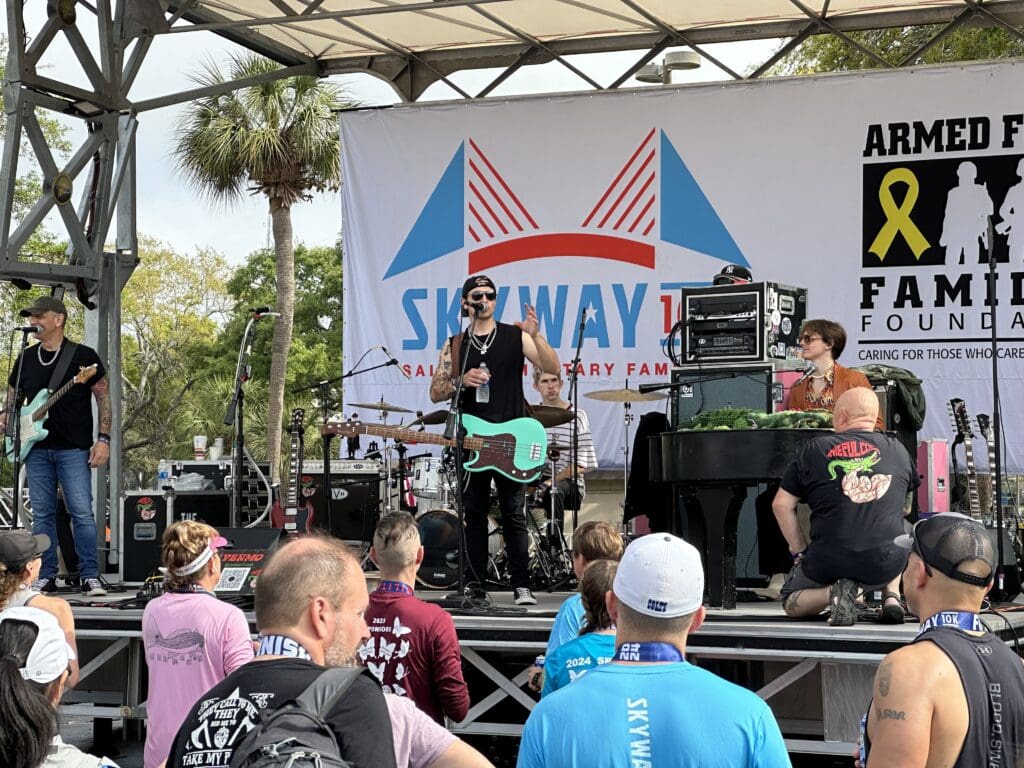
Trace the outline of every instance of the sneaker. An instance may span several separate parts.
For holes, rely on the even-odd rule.
[[[843,578],[838,580],[829,590],[830,613],[828,623],[832,626],[851,626],[856,623],[857,611],[854,601],[858,590],[857,584],[851,580]]]
[[[529,588],[523,587],[518,587],[513,590],[514,598],[514,603],[517,605],[536,605],[537,603],[536,599]]]
[[[107,591],[99,578],[84,578],[82,581],[81,591],[87,596],[92,597],[107,596]]]
[[[58,591],[55,578],[50,577],[48,578],[40,578],[33,582],[31,589],[34,591],[42,593],[54,593]]]

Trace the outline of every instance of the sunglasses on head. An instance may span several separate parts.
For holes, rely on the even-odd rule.
[[[485,299],[488,301],[494,301],[497,295],[495,291],[484,292],[474,292],[469,295],[469,298],[473,301],[480,301]]]

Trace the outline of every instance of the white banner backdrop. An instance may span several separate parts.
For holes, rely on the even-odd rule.
[[[851,338],[840,362],[850,367],[876,361],[909,369],[924,380],[929,413],[920,437],[952,437],[945,401],[964,397],[971,413],[992,413],[991,308],[986,300],[985,216],[995,215],[998,359],[1008,468],[1017,471],[1023,459],[1021,379],[1024,350],[1024,107],[1023,65],[1009,63],[704,86],[343,112],[342,119],[346,371],[369,349],[362,367],[386,361],[381,344],[400,360],[411,381],[391,366],[346,380],[346,413],[351,403],[384,400],[415,410],[433,410],[426,393],[441,344],[460,328],[459,287],[467,275],[485,271],[500,287],[498,317],[507,322],[522,319],[524,302],[536,305],[542,330],[563,362],[573,358],[581,309],[589,308],[581,350],[580,393],[668,380],[670,365],[661,347],[678,310],[680,286],[708,283],[725,263],[749,264],[756,279],[808,288],[808,315],[842,322]],[[580,403],[590,413],[602,466],[623,466],[624,406],[584,399]]]

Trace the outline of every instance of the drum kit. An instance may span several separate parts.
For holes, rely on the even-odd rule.
[[[441,589],[452,588],[458,581],[459,523],[455,508],[457,472],[453,450],[446,448],[439,457],[427,454],[406,458],[408,446],[398,438],[389,447],[386,437],[384,448],[380,450],[387,487],[382,515],[399,507],[408,486],[415,501],[417,522],[425,552],[416,580],[424,587]],[[535,586],[552,590],[569,584],[573,578],[572,558],[555,517],[554,494],[550,494],[550,506],[544,509],[541,504],[545,489],[541,486],[528,493],[526,511],[531,573]],[[629,428],[632,421],[631,407],[633,403],[665,399],[663,393],[643,393],[628,387],[623,388],[585,393],[585,397],[598,401],[623,403],[625,434],[623,450],[625,456],[624,491],[629,463]],[[445,424],[449,413],[446,408],[425,413],[387,403],[382,399],[378,402],[350,404],[350,408],[377,412],[385,426],[391,414],[415,414],[416,418],[402,427],[404,431]],[[507,583],[507,565],[496,500],[492,494],[492,513],[489,517],[489,564],[488,581]],[[547,429],[572,421],[572,413],[569,409],[531,404],[528,414]],[[559,453],[572,449],[567,445],[549,444],[547,457],[553,477]],[[392,452],[399,458],[392,468]],[[399,503],[394,505],[396,487]],[[535,513],[544,514],[539,523]]]

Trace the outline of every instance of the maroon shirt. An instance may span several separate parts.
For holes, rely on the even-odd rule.
[[[454,624],[450,615],[437,606],[423,601],[410,594],[378,590],[371,593],[365,617],[371,636],[358,650],[358,659],[377,677],[385,691],[411,698],[420,709],[442,725],[445,714],[457,723],[466,717],[470,702],[468,689],[462,674],[461,656]]]

